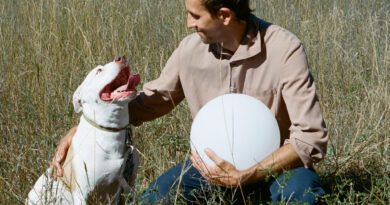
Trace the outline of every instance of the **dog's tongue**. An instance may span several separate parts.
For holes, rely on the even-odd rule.
[[[109,98],[112,100],[113,99],[125,98],[127,97],[136,91],[136,87],[140,82],[140,76],[137,74],[133,75],[130,75],[128,79],[127,83],[119,87],[109,94]]]
[[[136,91],[136,87],[140,82],[140,76],[137,74],[134,75],[130,74],[129,78],[128,78],[126,83],[121,86],[120,86],[114,90],[107,92],[105,92],[101,93],[101,99],[105,101],[109,101],[115,99],[125,98],[135,93]]]
[[[133,75],[130,75],[127,83],[126,91],[128,91],[135,90],[136,86],[140,83],[140,76],[137,74]]]

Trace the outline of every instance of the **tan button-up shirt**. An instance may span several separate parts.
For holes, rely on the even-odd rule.
[[[154,119],[169,112],[186,97],[193,119],[204,104],[214,98],[230,92],[247,94],[261,100],[274,113],[280,128],[282,143],[291,143],[306,167],[310,167],[314,163],[324,158],[328,141],[327,130],[322,116],[318,99],[316,95],[315,85],[308,69],[308,64],[304,48],[298,38],[288,31],[278,26],[270,24],[252,16],[251,22],[248,24],[246,34],[238,50],[233,53],[224,50],[217,44],[204,44],[197,34],[188,35],[180,44],[169,59],[159,78],[145,84],[143,90],[136,99],[129,104],[131,124],[138,125],[145,121]]]

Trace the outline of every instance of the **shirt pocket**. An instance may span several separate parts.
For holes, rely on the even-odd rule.
[[[277,89],[267,89],[269,90],[253,89],[248,88],[243,90],[243,94],[245,94],[254,97],[259,100],[267,106],[274,114],[276,113],[276,109],[274,107],[275,101],[277,94]]]

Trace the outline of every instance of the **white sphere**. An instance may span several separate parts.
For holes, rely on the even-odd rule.
[[[199,154],[203,161],[209,165],[215,165],[204,152],[205,148],[209,148],[214,151],[217,155],[233,164],[237,169],[241,170],[246,169],[258,163],[274,151],[280,146],[280,134],[277,122],[272,112],[260,101],[253,97],[242,94],[225,94],[212,100],[202,107],[196,116],[192,124],[190,137],[192,150],[196,150]]]

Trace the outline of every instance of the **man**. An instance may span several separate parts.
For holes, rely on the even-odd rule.
[[[313,80],[308,70],[306,55],[302,44],[294,35],[284,29],[261,20],[251,14],[248,0],[185,0],[187,12],[187,26],[197,32],[187,36],[180,44],[169,59],[159,78],[144,85],[143,91],[129,104],[131,123],[137,125],[164,115],[170,111],[186,97],[193,118],[204,104],[212,99],[226,93],[242,93],[255,97],[265,103],[275,115],[279,125],[282,141],[281,147],[265,159],[247,170],[237,170],[233,165],[217,156],[212,150],[206,150],[207,155],[215,162],[216,166],[206,166],[195,151],[191,153],[190,161],[175,166],[164,173],[151,184],[143,196],[144,203],[149,204],[160,202],[170,203],[170,194],[179,186],[186,201],[192,203],[200,200],[202,190],[224,187],[223,191],[228,192],[233,202],[241,203],[246,198],[254,202],[260,202],[264,200],[315,203],[316,197],[325,194],[319,183],[319,178],[312,168],[314,163],[324,158],[328,139],[327,133],[316,94]],[[71,140],[75,127],[61,140],[53,166],[58,169],[57,174],[62,175],[61,164]],[[269,176],[269,180],[264,180]]]

